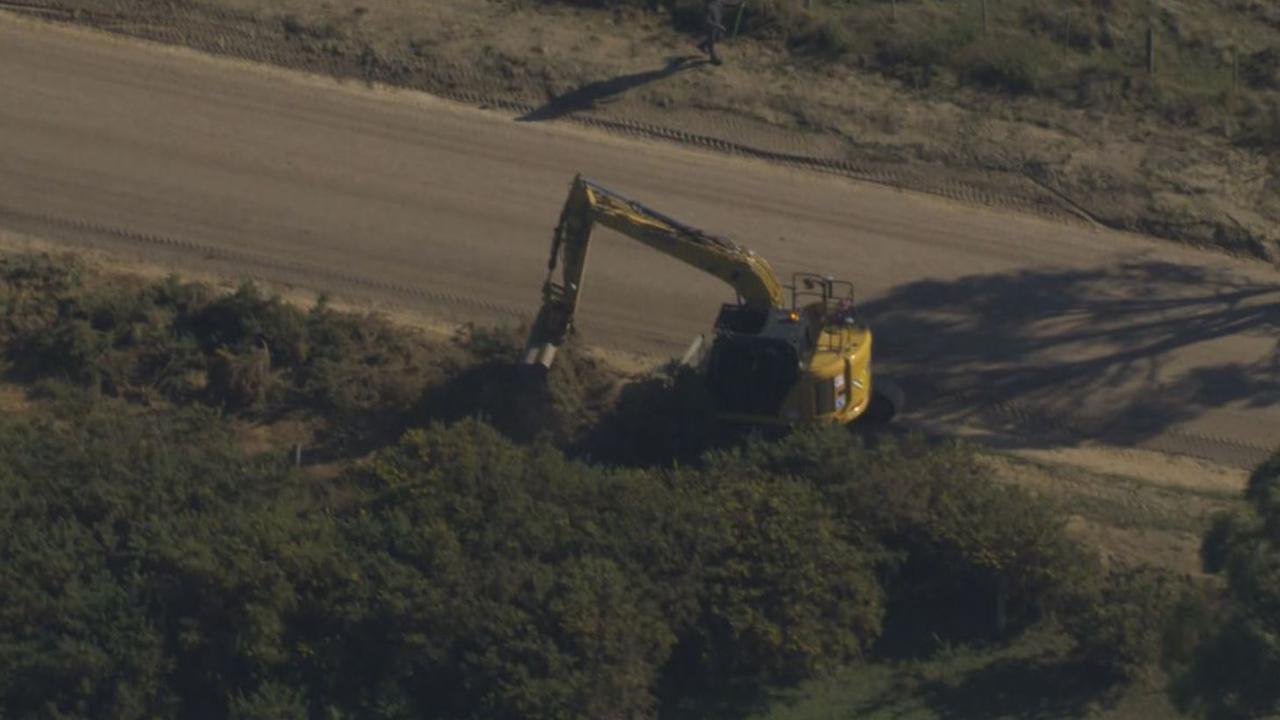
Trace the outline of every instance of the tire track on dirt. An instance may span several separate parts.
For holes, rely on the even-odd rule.
[[[1056,444],[1071,445],[1092,441],[1120,448],[1129,447],[1147,449],[1175,455],[1184,455],[1240,469],[1251,469],[1269,458],[1278,449],[1259,443],[1238,440],[1222,435],[1172,428],[1164,429],[1155,435],[1124,443],[1104,429],[1107,424],[1102,419],[1085,416],[1073,416],[1044,409],[1025,402],[986,394],[971,389],[951,390],[930,389],[926,383],[920,383],[917,388],[924,390],[936,405],[977,409],[976,413],[1011,434],[1022,437],[1053,439]],[[1006,424],[1014,424],[1010,430]]]
[[[231,263],[249,270],[251,276],[253,269],[284,272],[304,280],[317,280],[398,295],[429,303],[465,308],[500,317],[522,320],[527,317],[527,309],[499,304],[492,301],[372,278],[366,276],[299,262],[282,260],[173,237],[91,222],[71,217],[64,217],[25,211],[0,205],[0,221],[47,230],[67,230],[106,237],[140,246],[154,246]],[[270,279],[260,274],[257,279]]]
[[[319,55],[302,47],[289,46],[288,37],[262,32],[262,19],[219,8],[196,6],[168,6],[171,10],[157,17],[134,18],[124,13],[71,9],[53,2],[3,0],[0,8],[47,20],[52,19],[152,41],[189,46],[199,50],[260,63],[417,89],[457,102],[523,116],[532,115],[539,106],[497,90],[485,75],[470,67],[424,59],[418,68],[391,64],[367,52],[353,58],[345,55]],[[1086,209],[1020,173],[989,171],[987,177],[1004,186],[1000,192],[950,176],[939,180],[936,175],[954,172],[943,168],[921,168],[898,164],[812,156],[758,147],[750,143],[598,113],[572,113],[560,119],[576,125],[620,136],[672,143],[767,162],[804,171],[817,172],[931,195],[963,203],[1031,214],[1075,225],[1101,226]]]

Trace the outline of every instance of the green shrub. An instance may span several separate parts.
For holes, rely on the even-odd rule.
[[[171,278],[146,284],[130,284],[82,272],[73,261],[63,267],[47,255],[5,256],[1,270],[0,305],[5,311],[0,338],[13,371],[24,380],[47,378],[69,382],[111,396],[141,401],[202,402],[236,412],[262,413],[300,407],[324,413],[334,422],[333,440],[357,438],[401,421],[414,406],[426,387],[441,380],[454,358],[450,350],[427,342],[377,316],[334,312],[323,299],[308,313],[245,283],[233,293],[218,293],[207,286]]]
[[[1194,663],[1182,681],[1181,698],[1185,704],[1221,717],[1258,717],[1280,712],[1280,647],[1280,452],[1252,472],[1245,495],[1248,509],[1216,518],[1205,539],[1202,551],[1206,570],[1225,575],[1226,586],[1224,616],[1215,632],[1201,645]]]
[[[1047,76],[1044,61],[1047,47],[1030,40],[1004,40],[997,43],[975,43],[955,55],[953,61],[966,82],[976,85],[1013,94],[1030,94],[1042,91],[1045,87]]]
[[[239,354],[262,348],[266,349],[275,363],[282,366],[299,366],[306,360],[308,349],[304,313],[275,297],[264,297],[253,284],[245,283],[234,293],[221,296],[204,305],[195,308],[177,324],[176,331],[189,333],[198,339],[207,352],[223,349]]]
[[[456,360],[455,355],[446,348],[415,341],[406,328],[396,326],[380,316],[335,312],[323,299],[306,315],[305,328],[308,351],[305,364],[297,370],[295,384],[303,403],[349,422],[351,418],[372,413],[399,414],[409,411],[417,402],[425,388],[441,380]]]
[[[1153,680],[1161,669],[1185,665],[1208,626],[1210,617],[1209,602],[1205,591],[1188,578],[1154,567],[1119,568],[1107,576],[1097,590],[1082,589],[1079,608],[1064,617],[1066,627],[1077,643],[1077,650],[1083,658],[1111,680],[1128,682]]]
[[[1083,67],[1077,75],[1075,104],[1080,107],[1112,110],[1121,107],[1130,93],[1133,82],[1130,71],[1117,63],[1091,62]]]
[[[93,328],[88,320],[77,319],[62,323],[47,333],[39,334],[23,349],[32,367],[46,375],[96,389],[100,386],[104,369],[99,365],[98,360],[109,348],[109,340]]]
[[[0,254],[0,341],[6,342],[33,330],[46,327],[51,323],[57,311],[57,303],[50,300],[66,293],[79,285],[83,265],[71,255],[55,257],[46,254],[26,253]]]
[[[351,676],[365,678],[365,688],[390,682],[410,715],[436,717],[533,717],[630,716],[652,707],[652,676],[671,646],[671,632],[643,573],[627,557],[627,538],[615,536],[608,516],[623,509],[608,507],[609,498],[598,484],[610,481],[598,471],[569,463],[550,447],[520,450],[481,424],[467,423],[408,433],[399,447],[384,453],[364,480],[375,493],[370,502],[348,521],[350,542],[360,552],[370,594],[357,604],[366,609],[347,633],[368,644],[370,656],[347,653]]]
[[[834,519],[807,484],[757,475],[607,471],[573,462],[545,444],[522,450],[478,422],[410,432],[399,447],[384,453],[362,481],[376,494],[350,521],[349,545],[358,548],[372,596],[351,602],[367,612],[344,633],[379,648],[376,658],[339,674],[392,678],[408,713],[482,708],[487,716],[633,715],[651,710],[659,675],[685,680],[663,685],[666,692],[690,692],[736,678],[787,679],[860,656],[878,633],[883,604],[873,562],[864,550],[840,541]]]
[[[686,474],[677,481],[699,487],[699,501],[708,510],[698,531],[705,542],[692,560],[703,565],[699,595],[700,613],[691,629],[681,634],[682,651],[687,655],[677,667],[688,663],[697,669],[696,676],[712,682],[752,676],[768,680],[795,680],[861,657],[880,633],[885,604],[872,553],[841,538],[839,525],[820,495],[804,482],[733,471]]]
[[[0,491],[13,500],[0,509],[0,584],[23,588],[0,605],[0,713],[27,717],[55,704],[60,717],[295,716],[464,717],[650,716],[659,702],[720,687],[790,681],[863,656],[877,640],[893,602],[926,585],[961,601],[960,584],[1004,571],[1024,603],[1039,584],[1024,563],[1037,554],[1055,572],[1046,544],[1025,518],[990,534],[963,527],[962,519],[994,517],[992,499],[965,500],[960,487],[983,483],[960,450],[850,448],[844,433],[809,433],[708,458],[705,468],[608,470],[573,461],[546,443],[521,448],[477,421],[413,431],[371,462],[323,486],[300,482],[281,461],[244,459],[231,450],[229,434],[212,410],[139,416],[119,402],[100,400],[44,425],[0,422]],[[915,622],[937,629],[940,612],[917,598]],[[945,579],[931,586],[922,572],[932,567]],[[952,486],[939,479],[942,470],[961,471]],[[906,471],[879,465],[906,461]]]
[[[425,345],[379,318],[333,312],[324,302],[305,314],[248,286],[228,295],[175,279],[139,286],[91,282],[71,269],[34,261],[4,268],[5,345],[43,360],[28,367],[57,422],[0,425],[0,544],[0,587],[31,581],[0,606],[0,715],[55,717],[298,716],[459,717],[651,716],[660,702],[715,688],[788,682],[863,656],[879,642],[986,635],[1000,596],[1015,627],[1029,622],[1090,569],[1047,505],[992,482],[969,449],[914,440],[863,446],[842,429],[813,430],[697,456],[738,436],[719,436],[701,385],[687,372],[664,373],[629,388],[599,424],[617,377],[570,345],[546,378],[520,376],[515,365],[524,334],[517,328],[465,328],[448,349]],[[283,462],[237,455],[218,409],[265,411],[298,405],[319,409],[341,429],[441,416],[462,422],[412,431],[372,460],[327,483],[303,483]],[[186,411],[144,410],[99,395],[205,402]],[[573,460],[554,445],[614,462],[662,469],[608,469]],[[472,418],[490,416],[502,432]]]
[[[269,350],[265,344],[257,350],[237,355],[223,348],[216,348],[209,360],[208,385],[210,400],[231,410],[263,409],[274,384]]]
[[[1234,142],[1239,145],[1257,147],[1270,150],[1280,147],[1280,98],[1272,98],[1268,104],[1244,95],[1239,119],[1240,127],[1234,137]]]
[[[310,717],[306,700],[303,691],[293,686],[274,682],[265,682],[248,695],[238,695],[231,702],[229,717],[235,720],[306,720]]]
[[[1241,78],[1251,87],[1261,90],[1280,90],[1280,46],[1261,49],[1247,55],[1239,62],[1239,70]]]
[[[1065,599],[1069,588],[1096,572],[1092,559],[1064,533],[1064,520],[1051,505],[1016,488],[993,483],[970,447],[954,444],[931,446],[921,439],[885,440],[871,449],[854,442],[842,428],[799,432],[778,443],[755,443],[744,450],[713,456],[713,466],[753,468],[804,479],[814,484],[840,522],[850,543],[866,546],[878,544],[887,550],[883,565],[889,609],[886,640],[892,646],[914,647],[936,635],[953,638],[990,636],[1003,623],[1014,629],[1025,626]],[[1004,596],[1004,618],[997,618],[997,597]]]
[[[873,55],[876,66],[889,75],[916,87],[928,87],[945,71],[952,67],[956,56],[973,43],[975,32],[967,25],[949,23],[942,26],[936,26],[923,33],[909,32],[899,32],[887,33],[876,38]]]
[[[247,461],[231,449],[229,438],[211,411],[189,411],[159,418],[137,417],[111,405],[102,405],[60,424],[0,421],[0,490],[7,499],[0,512],[0,587],[6,588],[0,606],[0,714],[11,717],[130,718],[225,716],[238,697],[263,699],[270,682],[296,686],[307,665],[286,628],[302,606],[301,592],[321,594],[335,556],[330,524],[321,517],[300,518],[291,502],[297,491],[284,466],[267,461]]]
[[[799,56],[811,56],[828,60],[834,60],[842,57],[854,49],[854,40],[841,21],[840,16],[831,13],[793,12],[783,11],[779,13],[784,21],[785,44],[789,51]],[[781,3],[778,7],[787,7]]]

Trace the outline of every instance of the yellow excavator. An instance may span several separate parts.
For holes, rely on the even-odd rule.
[[[602,225],[721,279],[736,291],[737,302],[723,304],[715,321],[713,339],[708,350],[699,336],[682,361],[703,371],[721,419],[749,424],[789,426],[818,423],[848,424],[865,415],[885,422],[901,403],[899,392],[872,392],[872,333],[854,311],[852,283],[813,273],[795,273],[791,286],[783,286],[765,259],[727,239],[690,227],[578,175],[574,179],[553,237],[541,308],[532,326],[520,363],[550,369],[558,349],[574,331],[574,316],[580,300],[589,244],[595,225]],[[558,262],[563,266],[562,280],[556,283],[554,276]]]

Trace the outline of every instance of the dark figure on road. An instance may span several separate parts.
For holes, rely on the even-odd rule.
[[[726,32],[723,22],[725,0],[705,0],[705,11],[706,37],[697,47],[707,53],[712,63],[718,65],[722,62],[716,52],[715,43],[723,38]]]

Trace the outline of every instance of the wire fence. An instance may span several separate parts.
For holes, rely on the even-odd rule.
[[[1108,24],[1106,12],[1078,6],[1064,7],[1059,2],[1004,2],[1000,0],[958,0],[943,3],[926,0],[878,0],[871,2],[850,2],[846,0],[744,0],[730,9],[728,34],[731,38],[748,33],[753,23],[785,9],[823,16],[828,23],[839,19],[864,28],[862,36],[853,38],[850,43],[883,42],[885,37],[866,38],[868,26],[891,35],[911,33],[920,41],[947,31],[965,35],[965,45],[996,47],[1013,42],[1033,41],[1041,56],[1026,58],[1031,62],[1057,70],[1090,64],[1135,74],[1142,74],[1153,83],[1162,78],[1188,89],[1227,94],[1231,99],[1252,88],[1242,81],[1242,62],[1268,49],[1253,47],[1226,31],[1204,38],[1187,39],[1168,27],[1175,21],[1170,13],[1153,2],[1145,13],[1129,13],[1125,23]],[[1261,87],[1251,89],[1280,90],[1280,75],[1262,79]],[[1238,10],[1220,10],[1239,14],[1231,20],[1240,27],[1256,22]],[[1265,75],[1268,55],[1254,60],[1263,66],[1260,75]],[[941,47],[935,51],[943,53],[956,48]],[[1275,42],[1280,49],[1280,31]]]

